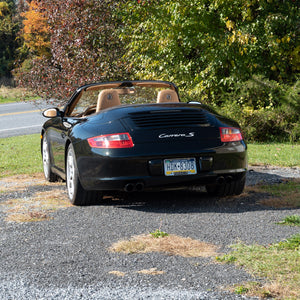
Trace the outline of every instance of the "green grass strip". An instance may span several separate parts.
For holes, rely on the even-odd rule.
[[[272,144],[248,144],[248,152],[249,164],[254,165],[263,165],[282,166],[289,167],[296,166],[300,166],[300,144],[293,144],[276,143]]]
[[[16,102],[16,99],[14,99],[2,98],[0,95],[0,104],[3,104]]]
[[[18,174],[30,174],[38,172],[42,172],[42,161],[40,149],[40,134],[35,134],[33,135],[29,135],[13,137],[5,138],[0,139],[0,178],[3,177],[10,176]]]
[[[266,278],[269,282],[273,283],[273,291],[268,291],[267,286],[261,288],[266,290],[264,291],[261,290],[251,291],[260,296],[263,294],[270,294],[281,299],[298,299],[296,295],[300,295],[300,251],[300,234],[297,234],[286,240],[278,243],[267,246],[259,245],[251,245],[249,246],[241,243],[231,246],[234,250],[229,254],[216,258],[218,262],[229,263],[233,263],[237,265],[242,266],[247,269],[250,273],[259,278]],[[247,293],[248,287],[244,289]],[[284,291],[280,287],[285,287]]]
[[[300,215],[290,215],[292,216],[288,216],[282,221],[281,221],[277,223],[281,225],[296,226],[300,226]]]
[[[35,100],[40,98],[38,97],[37,97],[28,92],[24,89],[20,88],[14,88],[10,87],[0,86],[0,104],[10,103],[19,101],[30,100]]]

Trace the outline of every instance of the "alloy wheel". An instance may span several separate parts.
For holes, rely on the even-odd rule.
[[[43,156],[43,168],[45,177],[47,180],[50,176],[50,158],[49,154],[48,143],[46,137],[44,137],[43,140],[42,152]]]
[[[76,179],[75,168],[74,153],[72,147],[70,147],[68,151],[67,160],[67,184],[68,194],[70,199],[73,199],[75,192]]]

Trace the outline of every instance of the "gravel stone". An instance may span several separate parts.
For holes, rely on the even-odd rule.
[[[291,167],[293,168],[285,167],[263,166],[253,166],[249,168],[249,170],[247,176],[246,184],[252,186],[250,185],[263,184],[271,184],[280,183],[284,180],[287,179],[296,178],[300,178],[300,168],[298,167]]]
[[[277,209],[259,206],[256,201],[266,196],[258,193],[249,193],[239,197],[233,197],[225,200],[208,197],[206,193],[179,192],[173,193],[141,193],[125,199],[108,200],[100,205],[85,207],[70,207],[58,210],[52,214],[52,219],[41,222],[18,223],[5,221],[5,212],[2,203],[8,199],[28,197],[35,191],[33,187],[23,192],[19,190],[0,193],[0,299],[14,299],[201,299],[257,299],[234,294],[227,291],[229,285],[261,279],[254,278],[244,270],[229,264],[217,264],[213,258],[188,258],[160,253],[130,254],[113,253],[107,250],[113,243],[137,235],[152,232],[159,228],[166,232],[218,245],[220,254],[229,252],[231,244],[240,241],[250,244],[257,243],[265,245],[279,241],[299,232],[299,227],[280,226],[275,223],[290,215],[299,214],[299,209]],[[275,184],[289,178],[300,178],[300,168],[277,168],[251,167],[247,180],[247,185],[263,184]],[[137,273],[139,270],[155,268],[166,273],[159,275],[148,275]],[[124,276],[115,276],[111,271],[125,272]],[[45,189],[52,193],[48,184]],[[41,190],[41,186],[36,185],[36,190]]]

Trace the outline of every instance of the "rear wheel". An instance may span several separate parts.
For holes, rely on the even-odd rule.
[[[209,194],[212,195],[222,197],[228,196],[239,195],[243,192],[245,184],[246,178],[245,174],[242,178],[234,180],[229,182],[225,182],[221,184],[216,184],[206,185],[206,189]]]
[[[95,191],[88,191],[83,188],[80,182],[76,162],[74,148],[70,143],[67,153],[66,168],[66,182],[68,193],[69,199],[72,204],[80,206],[95,204],[101,200],[102,196],[101,192]]]
[[[51,161],[49,145],[47,139],[45,135],[43,136],[42,147],[42,153],[43,167],[45,179],[50,182],[54,182],[58,181],[58,176],[54,173],[51,170]]]

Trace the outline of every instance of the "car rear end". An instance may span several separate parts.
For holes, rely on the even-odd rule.
[[[111,109],[101,115],[90,118],[86,123],[82,124],[78,135],[88,134],[89,138],[74,143],[77,155],[77,163],[80,175],[80,180],[84,188],[88,190],[123,191],[162,190],[184,188],[195,185],[205,185],[209,188],[228,183],[244,180],[247,168],[247,147],[244,141],[239,127],[235,122],[212,113],[199,104],[173,103],[157,104],[135,105]]]

